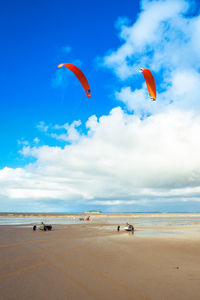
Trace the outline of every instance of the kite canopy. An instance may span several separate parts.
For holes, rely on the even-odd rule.
[[[156,87],[154,78],[150,70],[145,68],[140,68],[141,71],[144,77],[147,87],[150,97],[155,101],[156,99]]]
[[[64,67],[63,66],[67,68],[72,71],[79,80],[83,87],[88,98],[91,97],[91,93],[89,84],[87,79],[83,73],[79,68],[72,64],[68,63],[64,64],[60,64],[59,63],[58,68]]]

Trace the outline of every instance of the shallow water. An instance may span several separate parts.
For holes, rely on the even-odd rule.
[[[142,216],[132,217],[124,215],[122,216],[111,216],[113,215],[107,216],[93,216],[91,221],[95,223],[110,224],[116,224],[123,225],[127,223],[127,222],[140,227],[153,226],[181,226],[196,225],[200,225],[200,214],[197,216],[186,215],[182,216],[163,216],[162,214],[158,214],[155,216],[150,215]],[[73,217],[67,216],[68,217],[62,216],[63,217],[51,216],[19,216],[21,217],[15,216],[0,216],[0,225],[9,225],[40,224],[41,222],[55,224],[81,224],[85,222],[79,220],[80,216]]]
[[[127,222],[133,224],[134,226],[141,227],[152,227],[150,226],[157,227],[163,227],[167,226],[168,227],[172,227],[193,226],[200,225],[200,216],[198,217],[188,217],[190,218],[184,217],[161,217],[163,218],[156,217],[154,218],[150,217],[132,218],[126,219],[128,218],[117,218],[114,220],[109,220],[110,225],[111,224],[117,224],[121,225],[126,223]]]
[[[112,231],[115,231],[117,225],[121,225],[121,231],[127,222],[134,225],[135,229],[134,236],[174,236],[180,236],[195,235],[200,237],[200,215],[183,214],[185,215],[169,215],[158,214],[154,215],[152,214],[148,214],[141,216],[139,214],[134,216],[126,215],[125,214],[120,216],[110,215],[96,215],[92,216],[91,224],[102,224],[104,229]],[[19,216],[21,217],[13,216],[0,216],[0,225],[11,225],[31,227],[34,224],[38,225],[42,222],[55,225],[58,224],[62,225],[69,224],[83,224],[88,222],[78,220],[82,216],[77,216]]]
[[[60,217],[59,218],[53,217],[0,217],[0,225],[26,225],[30,224],[31,225],[35,224],[37,225],[42,223],[40,222],[43,222],[49,224],[76,224],[80,223],[79,219],[78,218]]]

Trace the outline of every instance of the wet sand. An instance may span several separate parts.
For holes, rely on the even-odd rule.
[[[0,299],[10,300],[41,299],[55,300],[73,299],[77,300],[82,299],[124,299],[150,299],[155,300],[172,299],[200,299],[200,237],[184,236],[179,237],[155,236],[144,236],[121,231],[117,232],[115,226],[89,223],[87,224],[65,225],[54,225],[55,230],[51,232],[34,231],[30,228],[7,226],[0,226]]]

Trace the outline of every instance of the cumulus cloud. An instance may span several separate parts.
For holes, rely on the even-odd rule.
[[[135,73],[135,67],[146,65],[150,66],[153,69],[158,70],[163,67],[163,64],[168,66],[169,70],[175,67],[173,66],[181,62],[189,66],[189,61],[182,61],[183,53],[180,52],[180,46],[186,53],[188,48],[191,54],[190,44],[193,39],[194,44],[198,43],[198,39],[194,41],[194,34],[193,32],[196,25],[196,20],[194,18],[184,17],[184,13],[186,13],[189,6],[187,1],[179,0],[172,1],[168,0],[164,1],[142,1],[142,10],[138,17],[137,21],[131,25],[125,25],[126,23],[121,22],[120,35],[121,38],[124,42],[118,49],[113,51],[104,57],[103,62],[105,66],[112,68],[121,79],[125,79]],[[195,61],[195,57],[191,57],[190,60]],[[124,72],[125,69],[129,72]]]
[[[50,124],[50,125],[45,124],[45,122],[41,121],[39,123],[36,127],[37,127],[37,129],[44,133],[45,133],[46,136],[54,138],[58,140],[67,142],[72,143],[74,143],[80,139],[81,135],[78,130],[81,125],[81,121],[80,120],[76,120],[71,123],[72,124],[66,123],[63,125],[57,125],[59,124],[54,125]],[[37,137],[33,140],[35,144],[38,144],[40,140]],[[20,144],[26,145],[30,145],[29,144],[28,142],[20,142]]]
[[[86,124],[90,131],[90,135],[81,136],[78,143],[66,146],[62,148],[45,146],[37,147],[24,146],[23,155],[34,157],[37,162],[18,169],[5,168],[0,171],[1,197],[8,197],[12,199],[33,199],[37,201],[61,200],[65,202],[77,201],[79,203],[99,205],[102,200],[102,205],[111,205],[117,206],[125,204],[134,205],[134,203],[142,203],[148,199],[165,199],[178,198],[182,201],[196,200],[200,193],[199,183],[200,179],[200,144],[197,138],[200,130],[200,115],[192,113],[183,114],[179,111],[167,111],[161,114],[156,114],[143,120],[136,116],[127,114],[119,107],[112,110],[109,115],[103,116],[98,120],[95,116],[91,117]]]
[[[80,120],[76,121],[76,120],[72,122],[73,123],[69,125],[67,122],[66,124],[59,126],[61,125],[56,125],[55,124],[54,129],[60,130],[58,129],[64,129],[65,133],[60,134],[54,133],[51,134],[52,137],[57,139],[60,140],[68,142],[73,143],[79,140],[81,136],[78,130],[76,129],[81,125],[81,121]]]
[[[169,104],[181,108],[189,108],[195,106],[199,107],[199,100],[198,89],[200,61],[200,43],[198,34],[200,30],[200,15],[194,15],[195,2],[180,0],[162,0],[160,1],[141,1],[141,11],[135,23],[131,24],[127,23],[127,19],[120,18],[117,26],[122,43],[118,49],[109,51],[100,61],[103,66],[112,70],[120,80],[123,80],[125,85],[121,90],[116,93],[116,98],[126,104],[128,109],[137,113],[145,111],[150,113],[154,112],[153,106],[149,105],[148,101],[143,102],[144,98],[148,99],[146,87],[142,85],[143,81],[142,74],[140,77],[140,84],[138,81],[139,76],[136,70],[140,67],[146,67],[152,70],[157,82],[158,99],[168,106]],[[132,77],[132,86],[127,86],[126,80]],[[134,89],[135,85],[135,81],[139,87]],[[158,105],[161,110],[164,105]]]

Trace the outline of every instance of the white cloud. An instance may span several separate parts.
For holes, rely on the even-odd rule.
[[[121,101],[125,103],[129,111],[134,111],[134,113],[138,115],[143,114],[141,115],[146,115],[150,113],[154,113],[160,109],[163,104],[158,102],[158,103],[150,101],[148,98],[147,92],[144,87],[141,89],[136,89],[132,92],[131,87],[127,86],[128,87],[124,87],[119,91],[121,92],[116,92],[115,95],[116,99]]]
[[[103,62],[105,66],[112,68],[121,79],[125,79],[135,73],[135,68],[143,66],[143,63],[156,70],[162,67],[162,64],[167,64],[168,68],[172,68],[178,63],[182,61],[180,50],[181,45],[186,53],[188,43],[193,35],[194,25],[194,19],[184,18],[183,14],[187,11],[188,5],[187,1],[182,0],[166,1],[143,1],[142,6],[142,10],[137,20],[133,25],[127,26],[123,24],[121,26],[120,37],[125,41],[117,50],[113,51],[104,57]],[[151,55],[153,59],[149,59]],[[187,60],[186,62],[181,62],[188,64]],[[194,62],[194,57],[192,58]],[[127,73],[123,71],[128,71]]]
[[[60,140],[73,143],[74,142],[78,141],[80,139],[80,135],[77,129],[81,124],[81,122],[80,120],[76,121],[77,120],[73,121],[71,125],[70,125],[67,123],[61,126],[59,125],[55,125],[54,129],[63,129],[67,132],[65,133],[60,134],[52,133],[51,135],[52,137],[57,139]]]
[[[29,143],[29,142],[22,139],[20,140],[19,140],[16,142],[20,145],[26,145],[26,147]]]
[[[41,120],[37,126],[36,125],[37,129],[38,129],[43,132],[47,132],[49,128],[46,124],[45,126],[45,122],[42,121]]]
[[[132,86],[126,86],[116,93],[116,98],[126,104],[128,109],[137,113],[147,112],[152,113],[152,107],[144,98],[148,99],[143,77],[138,75],[136,71],[139,67],[145,67],[150,68],[154,75],[157,84],[158,100],[164,102],[164,106],[158,104],[160,109],[173,102],[175,107],[186,108],[197,106],[199,109],[199,92],[198,84],[200,77],[199,71],[200,69],[200,42],[199,38],[200,26],[200,15],[195,16],[189,12],[194,8],[194,2],[182,0],[162,0],[158,1],[142,1],[142,9],[135,23],[131,25],[127,24],[127,20],[120,19],[118,26],[123,43],[118,49],[110,51],[102,58],[101,62],[103,66],[109,68],[117,75],[119,79],[124,81],[132,77]],[[138,88],[133,89],[137,83]]]
[[[60,199],[64,202],[73,201],[86,204],[90,203],[108,205],[118,205],[139,203],[148,198],[163,199],[176,197],[176,199],[196,199],[200,194],[200,143],[197,137],[200,131],[200,115],[192,113],[182,113],[178,111],[167,111],[161,114],[156,114],[143,120],[136,116],[126,114],[119,107],[112,110],[108,116],[102,116],[98,121],[94,115],[86,124],[92,129],[90,136],[82,135],[77,143],[62,148],[45,146],[37,147],[24,146],[22,154],[36,158],[36,163],[28,165],[24,168],[13,169],[4,167],[0,172],[1,197],[8,197],[12,199],[35,199],[34,201],[44,201]]]
[[[33,139],[33,142],[36,144],[38,144],[40,141],[41,140],[37,137]]]

